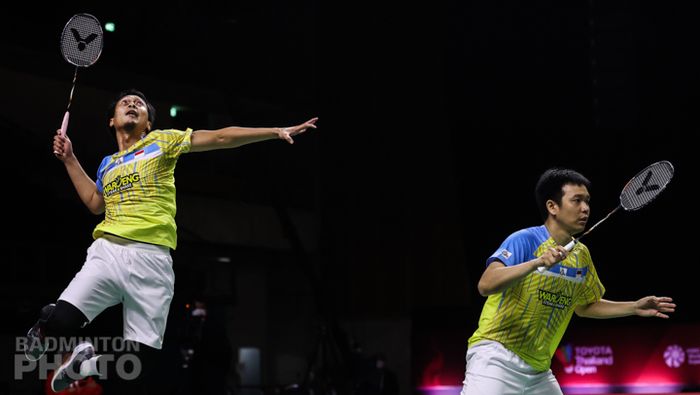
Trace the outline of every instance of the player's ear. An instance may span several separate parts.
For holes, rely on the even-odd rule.
[[[109,127],[112,128],[114,127],[114,118],[110,118],[109,123]]]
[[[545,204],[548,212],[550,215],[554,216],[558,213],[559,209],[559,207],[557,203],[553,200],[549,199]]]
[[[152,125],[150,121],[147,121],[147,132],[150,132],[152,127]]]

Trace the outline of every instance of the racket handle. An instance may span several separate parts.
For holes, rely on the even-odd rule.
[[[571,252],[574,247],[576,243],[576,241],[575,239],[571,241],[565,246],[563,247],[568,251],[566,252]],[[548,269],[544,266],[541,266],[536,269],[541,273],[543,273]]]
[[[576,241],[575,239],[571,241],[565,246],[563,247],[568,251],[566,252],[571,252],[574,247],[576,243]]]
[[[67,128],[69,120],[69,111],[66,111],[63,118],[61,126],[61,135],[64,136],[65,136],[67,132]]]

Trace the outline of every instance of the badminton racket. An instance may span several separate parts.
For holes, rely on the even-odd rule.
[[[103,32],[99,21],[92,15],[84,13],[79,13],[70,18],[63,30],[60,41],[61,52],[65,60],[69,63],[75,66],[74,74],[67,107],[61,125],[61,135],[66,135],[69,118],[69,114],[77,79],[78,69],[82,67],[86,68],[92,65],[99,59],[103,46]]]

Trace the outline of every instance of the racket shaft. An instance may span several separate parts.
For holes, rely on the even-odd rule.
[[[66,111],[63,118],[61,126],[61,135],[64,136],[65,136],[67,132],[67,128],[69,120],[69,111]]]

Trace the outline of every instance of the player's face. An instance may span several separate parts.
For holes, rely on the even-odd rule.
[[[562,187],[563,195],[557,211],[556,218],[560,225],[572,235],[578,234],[584,230],[590,213],[590,205],[589,207],[590,196],[586,187],[582,185],[567,184]]]
[[[128,95],[119,100],[115,108],[114,117],[110,121],[110,125],[118,129],[126,129],[127,131],[131,131],[135,130],[141,132],[145,132],[150,131],[151,124],[148,120],[148,109],[146,103],[139,96],[133,95]]]

